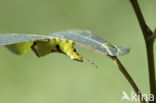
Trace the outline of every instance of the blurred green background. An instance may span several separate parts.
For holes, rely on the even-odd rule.
[[[94,62],[98,65],[98,69],[96,69],[91,65],[86,62],[80,63],[72,60],[66,56],[61,54],[52,54],[38,59],[32,51],[22,56],[18,56],[10,52],[5,47],[0,47],[0,103],[132,103],[125,100],[121,101],[122,91],[126,91],[129,94],[133,90],[127,81],[110,59],[106,57],[89,50],[80,47],[76,47],[78,52],[86,58],[87,58]],[[91,30],[93,33],[110,42],[122,46],[127,46],[131,48],[130,54],[120,57],[119,58],[132,76],[143,93],[149,93],[148,76],[144,42],[135,14],[130,4],[129,0],[0,0],[0,33],[45,34],[66,30],[77,29]],[[156,1],[154,0],[146,1],[148,0],[140,0],[140,4],[149,26],[154,30],[156,22]]]

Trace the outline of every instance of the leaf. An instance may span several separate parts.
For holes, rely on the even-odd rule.
[[[29,35],[21,34],[0,34],[0,45],[6,45],[18,43],[23,42],[32,41],[42,39],[58,37],[63,38],[61,39],[66,38],[68,40],[72,40],[79,46],[80,46],[93,50],[97,52],[105,55],[116,56],[124,55],[128,53],[129,52],[129,48],[113,45],[102,39],[96,36],[89,31],[77,30],[72,30],[74,31],[58,32],[54,33],[47,35],[49,36],[44,35],[40,35],[28,34]]]
[[[69,40],[73,40],[77,45],[90,49],[102,54],[106,55],[115,56],[119,56],[127,54],[130,50],[130,49],[126,47],[122,47],[110,44],[110,43],[104,40],[99,37],[96,36],[89,31],[79,30],[74,30],[72,31],[58,32],[51,34],[50,35],[50,36],[55,37],[65,38]]]
[[[5,45],[17,43],[29,41],[37,40],[41,39],[50,38],[47,36],[41,35],[27,34],[28,35],[22,34],[0,34],[0,45]]]

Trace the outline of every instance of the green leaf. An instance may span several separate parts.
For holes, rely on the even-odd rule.
[[[78,46],[81,46],[95,51],[96,52],[106,55],[115,56],[119,56],[127,54],[130,50],[130,49],[126,47],[122,47],[114,45],[113,45],[99,37],[96,36],[89,31],[79,30],[74,30],[72,31],[58,32],[51,34],[49,34],[50,36],[55,37],[65,38],[69,40],[73,40]]]
[[[7,45],[17,43],[29,41],[37,40],[41,39],[50,38],[48,36],[42,35],[26,34],[28,35],[24,34],[0,34],[0,45]]]
[[[0,45],[6,45],[18,43],[30,41],[38,40],[42,39],[58,37],[63,39],[64,38],[68,40],[72,40],[79,46],[80,46],[93,50],[97,52],[105,55],[116,56],[124,55],[128,53],[129,52],[129,48],[113,45],[104,40],[99,37],[96,36],[89,31],[78,30],[74,30],[72,31],[58,32],[47,35],[49,36],[44,35],[40,35],[28,34],[27,35],[23,34],[0,34]]]

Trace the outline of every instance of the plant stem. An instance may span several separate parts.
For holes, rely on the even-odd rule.
[[[131,3],[138,19],[141,29],[142,30],[145,41],[147,54],[148,62],[149,77],[150,87],[150,93],[154,95],[154,99],[155,101],[151,102],[148,103],[156,103],[156,84],[155,77],[155,72],[154,59],[153,46],[154,40],[150,37],[153,37],[154,34],[153,33],[146,24],[146,23],[143,16],[137,0],[130,0]]]
[[[150,37],[153,33],[152,32],[146,24],[145,20],[142,13],[139,5],[137,0],[130,0],[130,1],[132,5],[136,15],[139,22],[139,24],[143,33],[144,38],[146,41],[149,35]]]
[[[153,47],[154,41],[150,40],[146,42],[147,55],[148,59],[148,63],[149,73],[150,87],[150,93],[154,95],[155,97],[156,95],[156,85],[155,82],[156,84],[155,79],[155,72],[154,59],[154,55],[153,50],[154,52]],[[156,101],[155,101],[152,103],[156,103]],[[156,97],[153,99],[156,100]]]
[[[132,78],[125,68],[122,64],[117,57],[113,56],[115,57],[109,56],[114,62],[115,64],[126,78],[129,82],[133,88],[137,95],[140,95],[141,99],[140,97],[140,102],[142,103],[146,103],[146,102],[142,96],[141,92]],[[138,94],[138,93],[139,93],[140,94]]]

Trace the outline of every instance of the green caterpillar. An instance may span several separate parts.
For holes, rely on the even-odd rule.
[[[65,39],[55,38],[47,38],[49,39],[44,39],[32,41],[25,42],[12,44],[11,45],[7,45],[7,48],[11,50],[13,52],[17,54],[24,54],[31,50],[32,49],[37,56],[40,57],[44,56],[50,53],[56,52],[61,53],[68,55],[71,59],[82,62],[84,60],[82,56],[81,56],[77,53],[75,48],[73,47],[74,43],[75,42],[71,40],[69,41]]]

